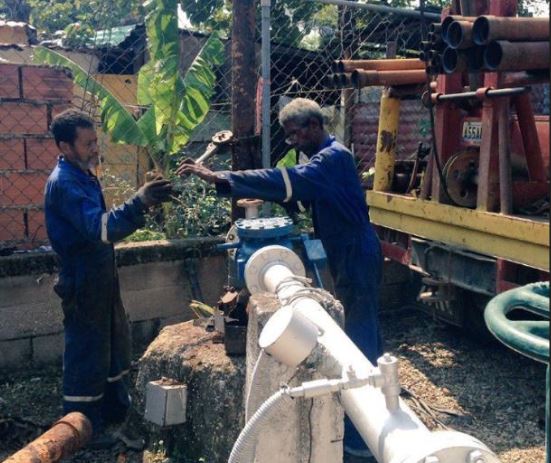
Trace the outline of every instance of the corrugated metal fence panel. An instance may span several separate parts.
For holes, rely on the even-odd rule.
[[[365,171],[374,164],[379,116],[379,104],[381,92],[381,88],[371,88],[362,90],[358,103],[353,107],[352,126],[352,139],[355,154],[359,162],[360,171]],[[400,123],[397,140],[397,159],[406,159],[411,155],[416,152],[419,142],[430,143],[430,134],[429,115],[427,109],[423,107],[420,100],[402,100],[400,114]]]
[[[376,87],[362,89],[358,103],[353,107],[352,126],[352,141],[356,157],[359,162],[359,169],[362,173],[374,165],[379,117],[379,105],[381,93],[381,89]],[[411,154],[416,152],[419,142],[430,143],[430,123],[428,110],[422,105],[420,100],[403,100],[401,104],[400,117],[400,123],[397,141],[397,159],[407,159]],[[549,114],[549,106],[550,90],[548,84],[533,85],[531,92],[534,114]]]

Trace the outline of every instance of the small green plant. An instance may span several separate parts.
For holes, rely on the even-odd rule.
[[[190,308],[198,319],[204,318],[208,318],[212,316],[216,313],[216,309],[202,302],[195,300],[191,300],[189,306]]]

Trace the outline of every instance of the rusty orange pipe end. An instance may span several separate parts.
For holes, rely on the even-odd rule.
[[[74,454],[78,450],[87,444],[92,435],[92,427],[91,423],[86,416],[78,412],[73,412],[68,414],[55,423],[50,429],[16,453],[2,463],[55,463]]]
[[[391,59],[369,60],[342,60],[336,62],[336,68],[338,73],[352,72],[358,69],[376,71],[390,71],[411,70],[424,69],[424,63],[419,59],[411,58],[409,59]]]

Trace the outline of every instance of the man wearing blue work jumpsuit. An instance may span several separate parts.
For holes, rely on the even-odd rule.
[[[255,198],[286,203],[293,201],[308,201],[311,206],[315,233],[322,241],[328,257],[328,262],[334,281],[337,298],[342,302],[345,310],[345,332],[374,365],[382,352],[382,346],[377,315],[379,288],[382,270],[382,258],[379,241],[369,221],[368,211],[351,152],[326,132],[320,106],[312,100],[299,98],[292,101],[281,110],[279,120],[285,131],[287,142],[310,158],[308,163],[289,167],[231,172],[215,172],[186,160],[179,166],[178,173],[182,175],[195,174],[206,181],[214,183],[219,194],[236,198]],[[345,424],[345,434],[344,441],[346,461],[370,461],[369,452],[363,440],[347,417]]]
[[[93,121],[83,113],[70,109],[54,118],[51,128],[56,143],[61,153],[57,165],[50,175],[45,188],[45,211],[47,231],[52,246],[60,259],[60,273],[54,289],[61,299],[64,316],[65,348],[63,362],[63,412],[80,411],[92,421],[94,433],[94,446],[106,447],[114,443],[114,438],[104,433],[104,425],[123,421],[130,404],[129,396],[124,380],[130,366],[130,343],[128,322],[121,300],[113,243],[127,236],[145,224],[144,215],[149,207],[169,199],[171,191],[170,182],[160,178],[143,185],[132,198],[122,205],[107,211],[99,182],[93,173],[99,162],[97,139]]]

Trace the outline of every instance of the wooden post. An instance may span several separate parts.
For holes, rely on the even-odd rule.
[[[232,2],[232,13],[233,11],[231,52],[232,60],[232,94],[231,98],[232,106],[231,118],[232,122],[232,131],[236,140],[232,154],[232,170],[242,170],[261,167],[261,158],[255,133],[255,94],[257,70],[255,48],[255,0],[240,0]],[[232,205],[232,220],[244,216],[244,210],[238,208],[233,200]]]

